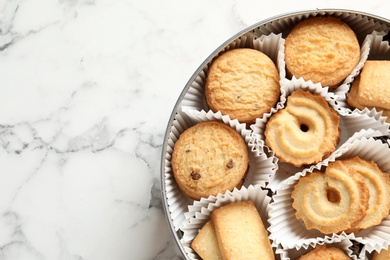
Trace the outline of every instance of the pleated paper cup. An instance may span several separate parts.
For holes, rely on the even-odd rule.
[[[247,129],[245,124],[241,124],[238,120],[231,120],[228,116],[224,116],[220,113],[214,113],[210,110],[207,114],[205,111],[188,110],[188,111],[177,114],[171,130],[171,136],[169,144],[168,156],[166,157],[167,163],[165,170],[166,194],[171,216],[176,231],[180,228],[182,223],[184,220],[188,205],[191,205],[194,201],[183,194],[179,189],[175,181],[173,171],[171,165],[171,159],[175,144],[181,134],[187,129],[200,122],[211,121],[219,121],[229,126],[238,132],[246,142],[249,156],[249,169],[246,177],[243,186],[247,187],[250,185],[265,187],[274,175],[276,168],[274,158],[268,156],[266,152],[264,152],[263,143],[259,141],[251,136],[251,130]],[[213,198],[206,198],[211,200]]]
[[[228,191],[224,194],[220,194],[211,200],[205,200],[201,202],[196,201],[189,207],[189,211],[186,215],[187,219],[182,228],[183,236],[180,242],[182,245],[189,259],[201,259],[192,249],[190,245],[192,241],[198,233],[199,231],[206,223],[210,218],[211,213],[216,209],[228,204],[235,202],[238,202],[250,200],[254,203],[259,213],[265,228],[269,228],[268,219],[268,213],[271,200],[267,190],[265,190],[258,186],[256,187],[251,185],[247,188],[243,187],[240,189],[234,189],[232,192]]]
[[[364,64],[367,59],[368,54],[369,50],[369,43],[370,39],[366,37],[374,31],[378,32],[382,32],[387,31],[386,26],[383,25],[375,20],[364,17],[358,14],[352,15],[337,12],[331,13],[324,13],[320,11],[316,13],[305,14],[292,18],[289,24],[289,28],[285,32],[285,38],[293,27],[293,26],[306,19],[311,17],[318,16],[330,15],[340,19],[347,24],[353,30],[356,35],[359,42],[360,48],[360,58],[358,63],[349,75],[335,88],[330,91],[340,97],[340,102],[345,102],[346,97],[346,93],[348,92],[350,84],[359,73]],[[298,80],[303,80],[303,78],[297,78],[293,76],[287,80],[295,81]],[[311,83],[313,81],[307,80]],[[322,87],[328,87],[327,85]]]
[[[380,250],[390,244],[390,220],[388,215],[380,224],[367,229],[362,230],[356,234],[343,232],[336,234],[335,233],[326,235],[315,229],[308,230],[302,221],[295,217],[296,210],[292,207],[293,200],[291,195],[295,185],[302,178],[314,170],[318,170],[322,171],[332,162],[338,159],[347,158],[355,156],[359,156],[363,159],[374,161],[380,169],[388,174],[390,173],[390,150],[388,144],[374,138],[369,137],[372,130],[363,130],[357,134],[338,149],[337,153],[332,154],[329,159],[322,162],[314,167],[308,168],[287,179],[273,197],[273,202],[271,205],[269,222],[270,222],[271,239],[277,244],[279,244],[286,249],[299,249],[303,247],[313,247],[317,244],[325,243],[326,241],[330,242],[348,240],[356,241],[365,247],[366,252],[370,253],[374,250]]]
[[[388,149],[390,145],[390,126],[381,112],[374,108],[353,109],[347,105],[346,98],[351,85],[363,68],[366,60],[383,59],[390,59],[390,45],[384,37],[390,32],[390,21],[376,16],[354,11],[328,9],[305,11],[282,15],[260,22],[241,31],[224,43],[208,56],[191,77],[185,86],[173,110],[166,130],[162,154],[161,173],[164,209],[174,237],[184,258],[199,259],[188,245],[203,224],[209,219],[210,212],[221,204],[250,197],[259,191],[268,205],[258,207],[264,223],[268,228],[273,247],[276,253],[276,259],[292,259],[311,250],[318,245],[334,245],[340,247],[353,259],[370,259],[373,253],[387,247],[390,242],[390,217],[385,218],[381,224],[355,234],[344,233],[325,235],[315,230],[307,230],[302,222],[296,219],[291,197],[293,187],[301,177],[315,170],[324,170],[327,165],[339,158],[356,155],[376,161],[383,170],[389,172],[388,160],[389,156]],[[225,123],[241,134],[247,145],[250,157],[250,170],[242,188],[195,201],[184,196],[178,188],[172,172],[171,159],[175,143],[184,131],[199,122],[215,120]],[[246,125],[218,112],[210,111],[205,98],[205,84],[209,67],[213,60],[224,52],[236,48],[252,48],[265,53],[275,64],[279,72],[280,96],[276,105],[251,125]],[[280,162],[271,149],[265,145],[264,129],[271,116],[285,107],[287,98],[295,89],[303,89],[321,95],[340,116],[340,140],[335,151],[318,163],[301,167],[296,167]],[[360,62],[338,87],[330,89],[326,86],[303,80],[303,78],[287,77],[285,58],[285,40],[291,29],[302,20],[316,16],[331,16],[341,19],[356,33],[360,47]],[[269,213],[269,223],[266,217]]]
[[[368,35],[367,35],[365,43],[367,51],[367,60],[390,60],[390,49],[389,42],[383,38],[387,34],[383,32],[377,32],[375,31]],[[341,108],[346,110],[347,113],[360,113],[363,111],[358,108],[351,107],[346,101],[340,103]],[[366,111],[374,111],[385,115],[382,110],[383,109],[372,107],[374,108],[365,108],[362,110]],[[346,97],[348,97],[349,92],[350,88],[346,92]],[[362,63],[361,69],[365,66]],[[386,121],[390,123],[390,118]],[[359,73],[362,71],[360,70]]]
[[[332,92],[329,92],[328,88],[324,88],[319,84],[313,84],[302,79],[295,81],[282,81],[282,87],[285,91],[286,95],[286,102],[281,104],[281,106],[272,113],[260,119],[256,120],[256,124],[252,125],[251,128],[253,131],[252,135],[253,137],[264,141],[266,138],[264,134],[268,120],[278,111],[285,108],[288,96],[299,88],[321,96],[328,102],[329,106],[337,112],[340,118],[340,139],[336,148],[336,149],[342,145],[356,133],[363,129],[370,129],[375,130],[370,132],[371,136],[380,136],[389,134],[389,125],[386,121],[385,117],[381,116],[381,113],[374,110],[357,111],[354,113],[349,113],[341,108],[338,103],[339,97]],[[280,162],[276,155],[272,152],[272,147],[268,147],[263,150],[270,149],[270,156],[274,157],[278,167],[271,181],[267,187],[275,191],[283,181],[296,173],[301,171],[305,168],[310,167],[310,165],[300,167],[296,167],[288,163]],[[324,161],[327,158],[323,158]]]
[[[339,240],[335,239],[335,240],[331,242],[327,241],[311,246],[306,247],[302,247],[299,249],[294,248],[292,249],[284,249],[280,247],[276,249],[277,254],[281,256],[281,260],[294,260],[301,256],[305,255],[313,250],[318,246],[325,246],[329,248],[333,247],[341,249],[345,254],[349,256],[349,258],[355,260],[360,259],[354,252],[352,249],[353,247],[353,243],[348,239]]]
[[[281,34],[277,34],[271,33],[267,35],[258,36],[252,32],[244,36],[240,37],[229,44],[213,57],[213,58],[198,74],[191,83],[182,100],[180,109],[183,111],[193,110],[202,111],[209,111],[205,96],[205,85],[207,77],[207,72],[212,61],[221,54],[229,50],[240,48],[251,48],[260,51],[269,57],[274,63],[278,70],[280,79],[285,78],[284,47],[284,40]]]

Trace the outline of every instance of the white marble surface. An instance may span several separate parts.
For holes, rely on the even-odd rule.
[[[273,16],[293,11],[321,8],[339,8],[367,12],[390,19],[390,2],[386,0],[358,1],[308,1],[205,1],[65,0],[0,0],[0,242],[0,259],[57,260],[100,260],[181,259],[162,208],[160,181],[160,159],[166,125],[177,98],[191,75],[206,57],[223,42],[249,25]]]

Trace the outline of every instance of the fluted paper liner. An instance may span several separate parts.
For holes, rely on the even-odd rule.
[[[280,79],[285,78],[284,46],[284,40],[279,33],[278,35],[272,33],[268,35],[257,36],[255,33],[248,33],[234,41],[219,52],[222,53],[231,49],[240,48],[249,48],[261,51],[263,53],[269,57],[274,63],[278,70]],[[191,83],[181,103],[181,111],[195,110],[200,111],[202,110],[207,111],[209,110],[205,97],[205,84],[207,77],[207,72],[212,59],[200,72]],[[219,53],[214,56],[214,58],[218,57]]]
[[[390,59],[390,50],[388,42],[382,39],[388,32],[390,26],[365,15],[347,11],[315,10],[315,11],[298,13],[292,16],[283,16],[270,22],[264,23],[237,37],[208,58],[189,80],[174,111],[175,115],[165,145],[166,151],[164,155],[164,195],[167,202],[168,216],[173,224],[174,231],[181,233],[184,223],[193,218],[191,225],[199,226],[206,221],[201,217],[208,216],[212,205],[226,196],[232,196],[236,199],[242,199],[241,190],[259,189],[265,185],[278,193],[272,196],[273,202],[266,210],[270,210],[271,224],[270,230],[274,248],[276,249],[277,259],[289,259],[309,250],[317,244],[328,244],[347,245],[351,241],[355,244],[354,253],[362,259],[387,246],[390,240],[390,221],[389,216],[379,225],[357,234],[336,234],[325,236],[314,231],[307,231],[295,217],[289,198],[291,194],[291,187],[298,178],[315,169],[321,169],[337,158],[356,154],[380,160],[379,165],[389,168],[387,161],[389,156],[385,145],[390,145],[389,134],[389,127],[381,113],[373,109],[351,110],[346,103],[346,97],[349,87],[367,59]],[[204,120],[220,120],[240,132],[247,143],[251,158],[255,158],[254,166],[260,174],[249,174],[242,189],[231,192],[194,201],[184,196],[177,187],[171,168],[171,157],[174,145],[182,132],[196,123]],[[208,68],[213,58],[230,49],[244,47],[258,49],[271,58],[278,68],[281,87],[281,95],[279,101],[270,112],[257,119],[250,129],[226,116],[209,111],[205,98],[204,89]],[[323,161],[305,168],[295,168],[279,162],[270,149],[264,145],[263,129],[269,117],[284,106],[288,95],[297,87],[320,93],[341,116],[341,133],[340,142],[335,151]],[[284,40],[293,26],[304,19],[320,15],[331,15],[339,18],[348,24],[357,35],[361,49],[360,63],[338,88],[332,89],[294,78],[290,80],[286,78],[284,55]],[[195,233],[194,226],[186,226],[185,239],[189,237],[188,228]],[[372,139],[383,135],[382,141]],[[189,249],[187,240],[187,254]],[[261,196],[266,195],[264,190]]]
[[[386,30],[386,26],[374,21],[374,20],[361,15],[353,15],[347,14],[340,12],[336,12],[332,13],[324,12],[319,11],[318,13],[313,13],[296,16],[290,19],[289,23],[283,23],[284,27],[284,32],[283,36],[286,37],[288,33],[293,27],[295,25],[301,21],[310,17],[317,16],[331,15],[344,21],[355,33],[358,39],[360,47],[360,58],[358,63],[348,76],[335,88],[330,91],[333,92],[340,97],[339,102],[346,102],[346,94],[348,90],[351,83],[354,79],[359,73],[364,64],[367,59],[369,48],[371,38],[367,38],[367,35],[375,31],[382,32]],[[298,79],[294,76],[288,80],[294,81],[299,80],[303,80],[303,78]],[[307,80],[311,83],[313,81]],[[328,87],[327,85],[322,87]]]
[[[315,247],[319,245],[326,245],[326,247],[335,247],[340,249],[347,255],[352,259],[356,260],[358,257],[352,249],[354,245],[351,241],[346,239],[342,240],[338,239],[333,240],[335,241],[329,242],[331,241],[327,241],[320,243],[316,244]],[[283,249],[280,245],[277,249],[276,247],[276,253],[281,256],[281,260],[294,260],[300,256],[304,255],[308,253],[314,249],[314,247],[310,246],[306,247],[302,247],[299,249],[294,248],[292,249]]]
[[[333,154],[326,160],[317,165],[296,174],[284,181],[280,188],[273,197],[274,202],[270,206],[270,225],[271,238],[276,244],[280,244],[283,248],[288,249],[312,246],[326,241],[331,242],[338,240],[340,241],[349,239],[360,243],[364,245],[366,251],[370,253],[373,250],[379,250],[388,246],[390,242],[390,217],[385,218],[379,225],[363,230],[356,234],[352,233],[348,234],[344,232],[337,234],[324,235],[316,229],[307,230],[303,222],[295,217],[295,210],[292,206],[293,199],[291,197],[294,186],[300,178],[315,169],[324,170],[327,165],[337,159],[358,156],[364,159],[373,160],[385,173],[390,173],[390,149],[387,143],[384,143],[371,137],[367,138],[365,132],[374,131],[370,129],[366,131],[362,130],[360,135],[357,134],[343,145]]]
[[[247,188],[243,187],[240,189],[235,189],[231,192],[229,191],[224,194],[220,194],[208,201],[199,202],[195,201],[193,205],[189,206],[189,211],[187,215],[187,219],[182,228],[183,236],[180,242],[182,245],[189,259],[200,259],[198,255],[191,249],[190,244],[198,232],[209,219],[211,212],[220,207],[230,203],[249,200],[253,201],[260,215],[266,230],[269,225],[267,221],[269,206],[271,199],[268,195],[268,192],[257,186],[257,187],[251,185]]]
[[[170,213],[176,232],[180,227],[185,218],[184,214],[187,212],[187,206],[193,203],[193,200],[183,195],[176,184],[171,166],[171,157],[173,152],[174,146],[176,142],[184,131],[199,122],[216,120],[224,123],[228,125],[233,129],[240,133],[247,145],[250,160],[248,173],[243,185],[247,187],[249,184],[258,185],[264,187],[268,183],[275,173],[276,167],[274,162],[274,158],[268,156],[263,150],[262,143],[250,135],[251,131],[247,129],[245,124],[241,124],[238,120],[231,120],[228,116],[224,116],[220,113],[214,113],[210,110],[207,114],[205,111],[188,110],[188,114],[183,112],[176,115],[174,122],[172,126],[168,142],[168,147],[166,157],[165,156],[166,163],[165,174],[166,194]]]
[[[382,248],[381,250],[375,250],[370,253],[366,250],[366,246],[362,246],[364,247],[362,249],[357,243],[356,248],[357,253],[358,251],[359,259],[373,259],[373,255],[376,253],[381,253],[382,250],[387,251],[385,250],[389,251],[390,249],[390,247],[386,248]],[[377,257],[378,260],[382,259],[382,260],[387,258],[381,258]]]
[[[281,106],[272,113],[256,120],[255,124],[251,125],[251,129],[253,130],[252,137],[262,140],[266,140],[264,134],[267,122],[272,115],[281,109],[285,108],[288,96],[295,90],[300,89],[322,96],[328,103],[340,116],[340,139],[336,149],[338,148],[356,133],[363,129],[371,129],[375,131],[365,132],[371,136],[377,136],[388,135],[390,125],[386,122],[386,118],[381,116],[381,113],[374,110],[357,111],[354,113],[349,113],[341,109],[338,103],[339,97],[332,92],[329,92],[327,88],[322,87],[319,83],[315,84],[302,79],[295,81],[282,80],[282,87],[285,91],[286,95],[286,102],[281,104]],[[287,163],[281,163],[270,148],[271,157],[275,157],[278,167],[271,182],[266,186],[274,191],[275,191],[283,180],[288,178],[295,173],[300,171],[309,166],[297,167]],[[264,147],[265,151],[268,147]]]
[[[390,48],[389,43],[388,41],[383,39],[383,38],[385,34],[382,32],[378,32],[374,31],[374,32],[368,35],[367,34],[366,46],[367,44],[366,49],[368,50],[367,55],[367,60],[390,60]],[[341,108],[346,110],[346,112],[351,113],[358,113],[361,111],[358,109],[352,108],[352,107],[348,105],[345,100],[345,102],[340,102],[340,104]],[[379,110],[375,110],[375,108],[371,109],[374,110],[378,112],[379,113],[383,113]],[[345,91],[346,93],[346,97],[348,94],[349,88]],[[369,111],[367,108],[364,110]]]

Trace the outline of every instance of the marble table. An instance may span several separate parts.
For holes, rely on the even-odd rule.
[[[363,11],[390,19],[390,2],[385,0],[361,1],[281,1],[264,2],[258,1],[207,1],[61,0],[57,1],[41,0],[1,0],[0,5],[0,260],[103,260],[182,259],[168,225],[161,201],[161,152],[167,123],[176,101],[188,79],[205,58],[223,42],[241,30],[259,21],[287,12],[321,8],[336,8]]]

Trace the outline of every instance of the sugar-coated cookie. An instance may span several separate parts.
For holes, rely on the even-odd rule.
[[[390,123],[390,61],[382,60],[367,60],[360,75],[354,79],[347,97],[347,103],[353,108],[357,108],[361,110],[365,108],[371,109],[375,107],[377,111],[382,111],[382,115],[387,117],[386,121]]]

